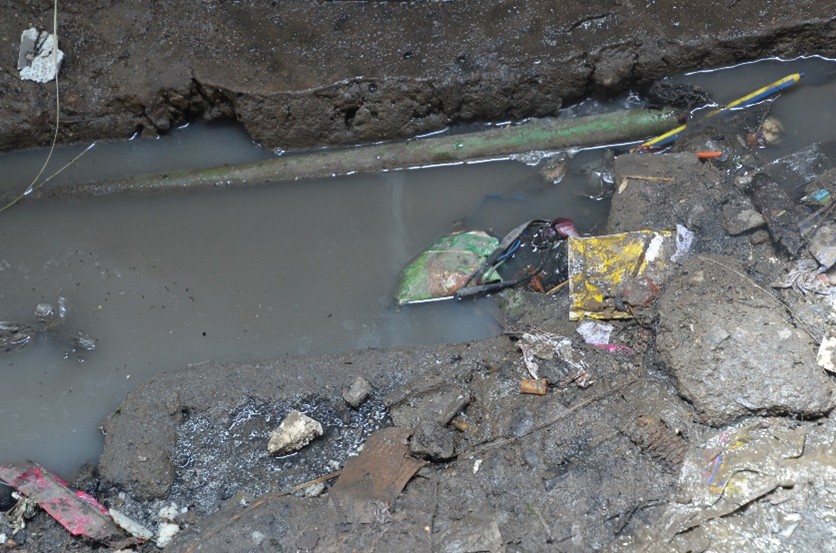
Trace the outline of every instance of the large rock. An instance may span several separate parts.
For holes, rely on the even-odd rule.
[[[707,423],[721,425],[747,414],[817,416],[827,412],[835,406],[834,380],[816,364],[816,343],[779,308],[767,290],[759,288],[743,274],[743,269],[732,259],[700,256],[685,263],[680,274],[669,281],[659,301],[659,328],[656,345],[659,359],[670,371],[676,380],[679,393],[691,402]]]

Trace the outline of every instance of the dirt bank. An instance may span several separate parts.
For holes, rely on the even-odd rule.
[[[666,75],[765,56],[811,54],[836,55],[836,16],[831,3],[808,0],[793,3],[710,0],[697,8],[676,0],[587,2],[557,7],[553,2],[236,2],[208,0],[195,4],[170,0],[140,4],[102,0],[95,2],[59,4],[60,47],[66,55],[61,74],[63,124],[58,138],[63,142],[129,137],[138,131],[149,137],[194,118],[232,117],[242,122],[256,141],[269,148],[293,148],[407,137],[467,121],[495,121],[553,114],[564,104],[591,93],[629,88]],[[0,9],[0,151],[47,144],[51,140],[55,101],[53,87],[19,80],[16,64],[21,31],[28,28],[52,29],[51,0],[9,0]]]

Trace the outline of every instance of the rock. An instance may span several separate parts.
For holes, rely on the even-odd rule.
[[[281,455],[291,453],[300,449],[317,437],[323,435],[323,429],[321,423],[295,410],[290,412],[280,424],[278,429],[271,434],[268,444],[268,453]]]
[[[434,421],[443,426],[447,424],[471,402],[471,393],[466,387],[455,385],[450,385],[445,387],[433,387],[432,389],[423,391],[398,405],[392,406],[391,415],[396,426],[411,427],[425,420]]]
[[[751,202],[741,202],[739,203],[731,203],[724,205],[722,210],[723,218],[723,226],[727,233],[734,236],[759,228],[766,224],[766,220],[751,204]]]
[[[362,377],[358,376],[351,385],[350,388],[343,392],[342,398],[352,407],[356,409],[366,400],[371,390],[371,386],[368,381]]]
[[[455,432],[432,421],[426,420],[419,423],[414,432],[410,442],[410,450],[413,455],[433,461],[442,461],[450,459],[455,456]]]
[[[660,361],[670,370],[675,379],[679,393],[692,404],[705,421],[713,425],[724,424],[744,415],[785,414],[804,416],[816,416],[831,410],[836,402],[833,383],[815,363],[815,345],[809,336],[789,322],[767,294],[739,275],[744,271],[733,259],[725,258],[694,258],[684,263],[682,274],[670,279],[658,303],[659,325],[656,347]]]
[[[819,227],[811,237],[808,246],[809,251],[816,259],[824,270],[827,270],[836,264],[836,226],[832,224],[826,224]]]

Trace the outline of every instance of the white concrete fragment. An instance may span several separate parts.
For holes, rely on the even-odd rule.
[[[109,509],[109,513],[115,523],[133,536],[147,541],[151,539],[154,535],[152,531],[132,519],[119,511],[113,508]]]
[[[830,373],[836,374],[836,335],[831,335],[823,339],[820,345],[817,356],[817,364]]]
[[[46,83],[56,78],[65,55],[58,47],[57,37],[45,31],[39,34],[35,28],[24,30],[21,36],[21,50],[19,56],[18,65],[21,80],[30,80],[41,83]],[[25,62],[26,66],[21,67]]]
[[[309,417],[298,411],[294,410],[281,422],[278,429],[272,432],[268,444],[268,452],[271,454],[287,454],[298,450],[305,446],[317,437],[323,434],[322,425],[317,421]]]
[[[158,517],[162,520],[171,522],[175,522],[180,513],[178,506],[174,502],[168,505],[161,508],[158,512]]]
[[[179,525],[173,523],[161,522],[158,528],[158,536],[155,541],[157,546],[160,548],[164,548],[171,542],[174,537],[180,530]]]

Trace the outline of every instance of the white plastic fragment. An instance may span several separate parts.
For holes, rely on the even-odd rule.
[[[836,335],[831,335],[823,339],[820,345],[817,356],[817,364],[830,373],[836,374]]]
[[[612,324],[595,321],[587,320],[580,323],[576,330],[583,338],[587,344],[609,344],[610,338],[614,328]]]
[[[298,450],[305,446],[315,438],[323,434],[322,425],[317,421],[296,410],[290,412],[280,424],[278,429],[272,432],[268,444],[268,453],[273,454],[287,454]]]
[[[180,526],[176,524],[167,522],[161,522],[159,525],[157,539],[154,541],[159,548],[164,548],[171,542],[174,537],[180,530]]]
[[[132,519],[114,508],[109,509],[109,513],[113,520],[118,526],[132,535],[143,540],[150,540],[154,535],[152,531]]]
[[[21,43],[18,64],[21,80],[30,80],[41,83],[46,83],[56,78],[61,66],[65,54],[58,48],[57,37],[45,31],[38,34],[37,29],[31,28],[24,31],[21,35]]]
[[[676,252],[671,256],[670,260],[677,263],[682,262],[688,254],[692,245],[694,236],[694,232],[683,225],[676,223],[676,236],[675,240],[676,246]]]

